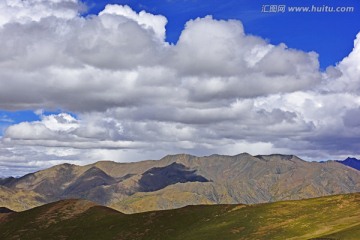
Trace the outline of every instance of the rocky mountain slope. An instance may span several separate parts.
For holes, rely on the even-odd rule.
[[[32,196],[26,203],[18,206],[11,205],[14,199],[7,198],[0,198],[0,206],[8,207],[15,210],[21,210],[42,204],[63,199],[76,198],[86,199],[128,213],[177,208],[188,205],[207,204],[217,204],[258,203],[309,198],[344,193],[360,192],[360,171],[335,161],[321,163],[304,161],[293,155],[280,155],[254,156],[245,153],[234,156],[213,155],[204,157],[198,157],[184,154],[167,156],[160,160],[129,163],[119,163],[104,161],[84,166],[79,166],[68,164],[63,164],[16,179],[12,178],[0,181],[1,186],[0,195],[8,191],[20,192],[18,196],[14,195],[15,200],[20,199],[24,202],[21,194]]]
[[[256,239],[341,239],[353,240],[358,239],[360,231],[360,193],[293,201],[288,201],[254,205],[232,205],[190,206],[178,209],[142,213],[127,215],[106,207],[96,205],[92,202],[81,200],[64,200],[18,213],[0,213],[0,239],[4,240],[21,239],[59,239],[96,240],[121,239],[144,240],[175,240],[179,239],[198,240],[212,240],[225,239],[229,240]]]

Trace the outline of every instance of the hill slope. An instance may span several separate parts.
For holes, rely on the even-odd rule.
[[[332,196],[305,200],[280,202],[254,205],[224,205],[202,206],[190,206],[179,209],[126,215],[108,208],[99,206],[87,201],[79,200],[66,200],[46,205],[22,212],[9,214],[0,220],[0,239],[8,240],[15,239],[51,239],[77,239],[100,239],[166,240],[187,239],[191,240],[246,239],[305,239],[337,236],[336,237],[342,239],[356,239],[360,230],[360,193],[354,194]]]
[[[34,205],[25,205],[31,207],[48,202],[72,198],[86,199],[128,213],[177,208],[188,205],[207,204],[232,204],[243,203],[248,204],[299,199],[354,192],[360,192],[360,171],[334,161],[324,163],[306,162],[293,155],[280,155],[254,156],[244,153],[235,156],[213,155],[205,157],[198,157],[184,154],[167,156],[160,160],[131,163],[118,163],[105,161],[83,166],[63,164],[16,179],[11,179],[0,181],[0,185],[9,190],[26,192],[34,196],[38,196]],[[1,201],[2,206],[17,210],[24,210],[11,205],[12,201]]]
[[[2,186],[0,186],[0,207],[3,207],[18,211],[20,211],[35,207],[41,205],[45,204],[46,202],[43,197],[39,194],[35,192],[21,189],[10,189],[6,187]]]

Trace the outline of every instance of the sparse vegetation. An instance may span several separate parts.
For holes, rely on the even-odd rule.
[[[160,240],[174,240],[178,239],[199,240],[224,239],[229,240],[254,239],[358,239],[360,232],[360,193],[355,194],[339,195],[305,200],[289,201],[252,205],[225,205],[191,206],[179,209],[126,215],[109,208],[94,205],[84,200],[67,200],[49,204],[26,211],[17,213],[11,213],[0,219],[0,239],[76,239],[99,240],[103,239]]]

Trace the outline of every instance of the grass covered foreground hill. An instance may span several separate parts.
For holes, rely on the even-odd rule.
[[[339,195],[304,200],[288,201],[251,205],[208,205],[190,206],[178,209],[133,214],[127,215],[106,207],[100,206],[86,200],[64,200],[21,212],[0,214],[0,239],[94,239],[98,240],[105,239],[135,239],[167,240],[186,239],[190,240],[247,239],[314,239],[318,238],[329,239],[359,239],[360,233],[360,193]]]

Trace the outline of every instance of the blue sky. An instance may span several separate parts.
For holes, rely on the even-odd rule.
[[[71,0],[14,0],[14,4],[7,2],[0,2],[0,41],[3,46],[0,50],[0,172],[4,175],[19,175],[64,162],[83,164],[105,159],[121,162],[160,158],[166,154],[185,153],[197,155],[250,153],[255,154],[283,153],[297,155],[307,160],[343,159],[349,156],[360,156],[360,18],[360,2],[351,0],[288,0],[252,0],[238,1],[196,0],[87,1]],[[331,13],[327,12],[290,12],[289,7],[313,7],[354,7],[354,12]],[[285,6],[285,12],[263,13],[262,9],[271,5]]]

